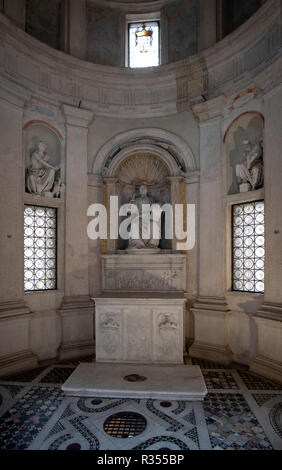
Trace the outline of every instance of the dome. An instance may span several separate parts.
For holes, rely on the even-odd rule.
[[[45,2],[34,0],[25,0],[21,5],[21,11],[18,15],[17,22],[26,32],[40,41],[52,47],[93,63],[110,66],[124,67],[130,65],[128,37],[128,25],[132,23],[157,20],[159,28],[159,57],[155,65],[160,65],[176,62],[199,53],[219,41],[246,22],[260,7],[263,1],[259,0],[136,0],[81,0],[66,2],[62,0],[52,0]],[[14,18],[12,8],[7,2],[4,11],[9,18]],[[147,66],[145,62],[151,63],[145,60],[140,66]]]

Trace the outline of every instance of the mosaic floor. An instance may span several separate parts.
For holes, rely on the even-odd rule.
[[[127,450],[131,449],[144,450],[282,450],[282,385],[240,369],[225,369],[220,365],[206,361],[192,361],[201,366],[209,393],[202,403],[198,402],[119,399],[102,399],[65,397],[61,389],[62,384],[80,362],[78,359],[23,373],[0,378],[0,450]],[[117,424],[108,419],[114,414],[124,413],[126,417],[141,419],[145,424],[140,427],[140,433],[134,432],[134,422],[129,422],[131,431],[127,431],[127,437],[114,437],[105,432],[104,423],[119,436],[124,429],[116,428]],[[90,362],[93,358],[84,358],[82,362]],[[125,421],[120,421],[125,426]]]

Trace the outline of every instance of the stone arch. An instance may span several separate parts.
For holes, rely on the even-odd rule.
[[[195,157],[188,144],[183,139],[171,132],[157,128],[141,128],[124,132],[115,136],[104,144],[97,154],[93,164],[92,170],[93,174],[102,174],[105,167],[109,168],[116,156],[120,162],[121,155],[127,154],[127,149],[132,152],[132,149],[151,151],[161,156],[168,165],[173,176],[177,175],[181,170],[185,172],[194,171],[198,168]]]

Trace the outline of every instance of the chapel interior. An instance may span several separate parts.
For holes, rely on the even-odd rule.
[[[282,450],[282,52],[282,0],[13,0],[0,0],[0,381],[0,449],[99,450],[103,449]],[[68,388],[71,378],[84,382],[95,366],[114,383],[120,370],[129,386],[144,391],[142,395],[93,393],[86,395]],[[148,394],[150,371],[161,372],[166,366],[172,374],[185,369],[194,368],[200,385],[176,394],[169,377],[159,395]],[[169,238],[166,234],[166,213],[160,213],[158,222],[145,224],[141,204],[172,207],[175,229]],[[141,230],[125,238],[119,228],[125,224],[129,204],[140,210],[137,219],[143,229],[157,229],[146,238]],[[177,207],[183,209],[177,220]],[[96,216],[102,214],[98,228]]]

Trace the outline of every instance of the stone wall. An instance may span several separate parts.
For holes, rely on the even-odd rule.
[[[280,111],[282,74],[281,59],[281,3],[269,0],[241,32],[234,32],[232,46],[228,38],[192,58],[149,71],[131,71],[87,63],[39,43],[1,15],[0,67],[1,159],[1,189],[0,369],[5,371],[33,366],[39,361],[90,353],[93,349],[93,306],[89,297],[99,290],[101,247],[89,241],[86,234],[88,204],[102,201],[102,172],[104,160],[110,153],[119,151],[129,142],[134,146],[140,137],[153,140],[186,155],[188,164],[184,191],[189,202],[198,204],[198,223],[196,250],[187,255],[187,303],[194,308],[187,311],[186,339],[195,343],[190,353],[203,358],[216,359],[226,363],[234,359],[272,376],[281,376],[281,232],[281,148]],[[232,292],[230,285],[230,206],[237,200],[242,200],[242,195],[229,194],[226,163],[231,156],[224,137],[236,119],[253,112],[264,117],[265,165],[265,199],[267,218],[267,247],[265,296]],[[62,160],[65,164],[66,198],[56,203],[60,214],[60,250],[59,287],[57,291],[32,294],[23,292],[23,204],[31,198],[25,192],[25,147],[28,129],[41,125],[60,136]]]

